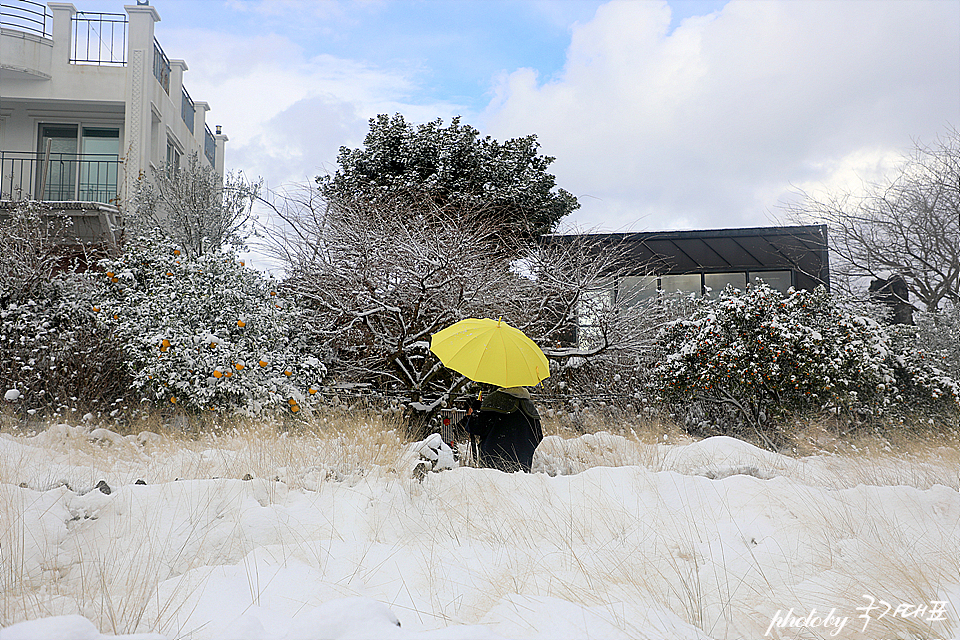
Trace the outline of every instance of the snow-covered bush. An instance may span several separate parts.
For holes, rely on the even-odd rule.
[[[295,304],[283,297],[273,281],[245,265],[230,251],[218,251],[190,258],[171,241],[157,237],[137,239],[119,259],[100,262],[105,289],[101,300],[92,307],[122,351],[136,392],[162,406],[176,405],[194,411],[218,411],[233,408],[255,413],[271,406],[295,413],[307,409],[326,371],[322,363],[307,352],[306,335]]]
[[[953,379],[960,380],[960,305],[952,305],[938,312],[916,312],[914,316],[917,328],[917,339],[926,353],[930,354],[937,366],[950,374]]]
[[[36,289],[30,297],[18,301],[8,300],[0,305],[0,375],[5,389],[14,388],[20,392],[16,405],[18,412],[96,406],[104,406],[123,395],[127,385],[120,367],[119,351],[106,341],[91,311],[92,290],[85,276],[75,274],[60,274]]]
[[[17,391],[12,402],[18,413],[61,409],[65,407],[90,406],[112,401],[126,385],[117,367],[118,352],[105,342],[90,307],[96,290],[89,276],[77,272],[85,261],[66,257],[57,235],[69,221],[53,214],[39,202],[21,202],[14,206],[0,225],[0,379],[4,391]]]
[[[751,426],[764,439],[764,428],[789,415],[822,409],[866,415],[882,415],[907,404],[913,410],[920,399],[931,409],[956,411],[958,387],[950,378],[925,361],[912,336],[896,334],[873,319],[843,311],[822,287],[812,291],[791,291],[785,297],[762,283],[742,291],[727,288],[716,300],[702,299],[689,318],[671,323],[659,337],[665,358],[655,369],[657,390],[663,398],[686,412],[699,403],[719,410],[728,424]]]

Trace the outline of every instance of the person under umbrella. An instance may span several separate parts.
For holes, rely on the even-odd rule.
[[[539,415],[525,386],[539,384],[550,375],[549,363],[541,348],[522,332],[501,320],[468,318],[432,334],[430,349],[444,365],[475,382],[496,385],[496,391],[485,395],[478,410],[469,407],[466,427],[472,436],[480,438],[479,462],[483,466],[509,471],[531,471],[533,453],[543,438]]]
[[[474,412],[472,406],[468,408],[466,428],[469,433],[479,439],[479,465],[507,472],[530,472],[534,453],[543,438],[540,417],[528,391],[525,387],[501,388],[483,397],[478,411]]]

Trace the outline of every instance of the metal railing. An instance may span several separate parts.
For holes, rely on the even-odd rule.
[[[194,132],[195,104],[184,86],[182,89],[181,112],[181,116],[192,135]]]
[[[108,66],[122,66],[126,65],[127,43],[127,18],[126,14],[106,13],[78,12],[72,19],[74,35],[73,40],[73,52],[69,62],[77,64],[90,64]]]
[[[118,200],[120,169],[121,162],[116,154],[49,153],[49,160],[45,162],[46,155],[42,152],[0,151],[0,200],[12,200],[37,199],[47,201],[79,201],[115,204]]]
[[[208,126],[205,124],[204,141],[204,152],[211,166],[215,168],[216,166],[216,141]]]
[[[0,27],[5,27],[46,38],[52,38],[52,15],[44,4],[30,0],[4,0],[0,5]]]
[[[169,95],[169,90],[171,70],[171,66],[169,60],[160,45],[158,41],[154,40],[154,57],[153,70],[156,78],[166,93]]]

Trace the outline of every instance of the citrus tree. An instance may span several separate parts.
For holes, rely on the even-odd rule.
[[[158,239],[160,235],[137,239],[120,258],[101,261],[103,294],[92,308],[121,349],[135,390],[142,396],[161,404],[181,406],[194,411],[218,411],[235,408],[254,414],[272,406],[297,413],[308,408],[326,369],[319,359],[309,354],[297,306],[282,295],[274,281],[243,264],[233,252],[225,250],[189,256],[171,240]]]
[[[788,415],[825,409],[869,415],[882,415],[904,405],[956,412],[960,387],[918,348],[914,334],[892,332],[876,320],[842,310],[822,286],[813,291],[791,291],[785,296],[761,282],[743,291],[727,288],[717,298],[700,300],[689,317],[668,324],[658,340],[665,358],[656,368],[655,384],[661,397],[686,412],[697,403],[718,409],[731,424],[751,426],[764,441],[768,427]]]

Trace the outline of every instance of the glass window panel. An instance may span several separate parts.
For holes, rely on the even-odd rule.
[[[38,184],[42,181],[48,140],[50,143],[50,151],[49,162],[46,167],[46,180],[42,199],[57,201],[75,199],[75,194],[77,163],[77,142],[78,127],[74,125],[41,125],[40,146],[40,160],[37,164],[38,174]]]
[[[670,295],[678,293],[685,295],[693,294],[700,295],[702,291],[701,278],[701,274],[668,275],[661,276],[661,289],[665,295]]]
[[[168,140],[167,144],[166,159],[167,170],[172,173],[180,168],[180,161],[181,155],[177,147],[172,142]]]
[[[80,200],[108,203],[115,200],[118,192],[119,142],[119,129],[83,128],[83,138],[82,143],[83,155],[80,165]]]
[[[772,288],[784,294],[792,285],[792,271],[768,271],[766,272],[750,272],[750,281],[754,282],[758,279],[760,279]]]
[[[612,308],[614,300],[614,290],[612,284],[608,287],[585,292],[578,303],[578,347],[582,349],[588,349],[596,345],[600,339],[600,326],[602,318]]]
[[[656,296],[657,290],[657,276],[632,276],[623,278],[620,280],[618,292],[618,300],[627,307],[631,307]]]
[[[747,281],[746,272],[732,272],[730,273],[716,273],[704,274],[704,283],[708,290],[708,294],[716,295],[725,288],[728,284],[737,289],[745,289]]]

